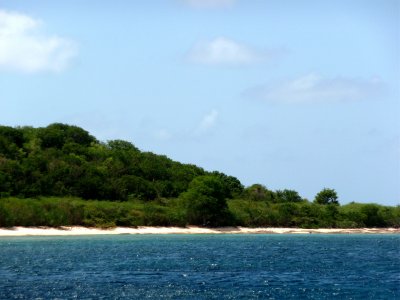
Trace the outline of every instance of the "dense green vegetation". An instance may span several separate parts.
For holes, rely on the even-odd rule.
[[[97,140],[86,131],[79,127],[56,123],[43,128],[0,126],[0,226],[51,226],[76,225],[105,227],[150,225],[177,226],[193,225],[212,226],[238,225],[243,226],[282,226],[315,228],[320,227],[400,227],[400,207],[390,207],[373,204],[351,204],[340,206],[337,193],[331,189],[324,189],[317,194],[313,202],[303,199],[296,191],[286,190],[271,191],[259,183],[245,188],[237,178],[218,172],[208,172],[197,166],[176,162],[164,156],[142,151],[127,141],[114,140],[104,143]]]

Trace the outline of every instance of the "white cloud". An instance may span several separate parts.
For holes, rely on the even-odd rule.
[[[249,64],[265,60],[269,58],[268,53],[255,50],[245,45],[224,37],[219,37],[209,41],[198,42],[189,52],[187,56],[190,61],[201,64],[220,65],[242,65]]]
[[[166,129],[161,129],[154,132],[153,136],[158,140],[166,141],[171,139],[172,138],[172,134]]]
[[[261,98],[267,101],[293,103],[313,102],[336,101],[353,101],[369,99],[381,92],[382,88],[382,83],[379,78],[374,78],[367,80],[341,77],[331,78],[324,78],[314,73],[311,73],[304,76],[290,80],[288,80],[273,84],[272,83],[248,90],[246,94],[254,97]]]
[[[196,134],[200,134],[208,132],[208,131],[216,125],[218,118],[219,114],[217,110],[213,109],[203,117],[200,123],[195,131]]]
[[[183,0],[183,2],[192,7],[197,9],[210,8],[224,8],[233,6],[235,2],[235,0]]]
[[[43,24],[40,20],[34,19],[26,15],[18,13],[0,10],[0,69],[15,70],[30,73],[44,71],[58,72],[66,68],[71,58],[76,55],[76,47],[75,43],[67,39],[55,36],[48,36],[40,31]]]
[[[175,128],[175,130],[170,130],[162,127],[156,128],[152,128],[144,129],[144,132],[147,132],[146,136],[150,136],[154,139],[158,141],[167,142],[178,142],[185,141],[202,138],[213,132],[213,130],[217,125],[219,116],[219,112],[215,109],[213,109],[207,113],[203,115],[199,122],[196,123],[191,126],[187,123],[183,124],[179,128]]]

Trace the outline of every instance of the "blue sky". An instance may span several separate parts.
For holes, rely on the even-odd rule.
[[[218,170],[237,177],[246,185],[261,183],[272,189],[294,189],[310,200],[324,187],[335,188],[341,202],[373,202],[391,205],[400,204],[400,2],[389,0],[317,1],[195,0],[111,1],[42,1],[0,1],[0,124],[14,126],[21,125],[44,126],[55,121],[81,126],[103,141],[120,138],[131,141],[142,150],[166,155],[178,161],[197,164],[208,170]]]

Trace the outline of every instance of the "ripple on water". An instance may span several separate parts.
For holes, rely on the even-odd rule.
[[[0,299],[102,299],[116,298],[139,299],[149,298],[158,299],[295,299],[343,298],[362,299],[400,299],[400,236],[362,235],[317,235],[307,236],[285,235],[231,235],[209,236],[177,235],[162,236],[144,236],[68,237],[7,238],[0,240]]]

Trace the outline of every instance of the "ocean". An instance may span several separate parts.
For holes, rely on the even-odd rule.
[[[400,299],[400,235],[322,235],[318,234],[300,235],[280,234],[216,235],[135,235],[44,237],[0,237],[0,299],[365,299]]]

